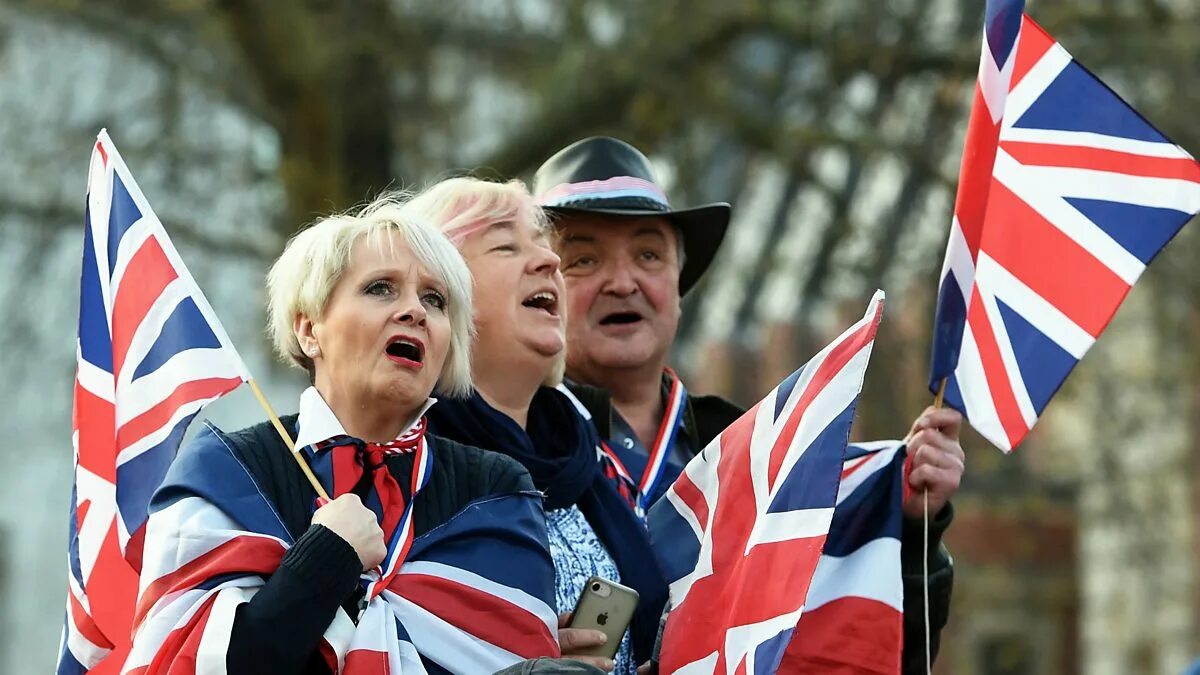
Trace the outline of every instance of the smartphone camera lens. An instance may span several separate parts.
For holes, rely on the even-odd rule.
[[[601,588],[601,584],[598,582],[593,582],[591,586],[591,590],[594,592],[599,592]]]

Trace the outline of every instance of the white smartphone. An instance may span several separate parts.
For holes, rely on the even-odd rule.
[[[604,645],[580,652],[582,655],[614,658],[619,648],[622,639],[635,612],[640,595],[633,589],[600,577],[593,576],[587,581],[574,609],[569,627],[575,628],[599,630],[605,633],[608,639]]]

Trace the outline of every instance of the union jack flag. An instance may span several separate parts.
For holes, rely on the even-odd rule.
[[[553,599],[554,566],[548,548],[540,494],[514,493],[474,501],[446,523],[415,539],[398,571],[370,601],[356,623],[340,608],[325,633],[318,651],[331,672],[346,675],[393,675],[419,673],[490,673],[527,658],[559,655]],[[294,539],[222,433],[208,423],[182,451],[152,503],[133,644],[124,672],[130,675],[226,673],[226,649],[238,606],[251,600],[276,568]]]
[[[67,613],[57,672],[84,673],[105,662],[96,672],[116,672],[128,644],[150,497],[161,482],[191,420],[206,404],[248,380],[247,370],[106,132],[100,132],[91,157],[85,220],[72,437],[75,460],[75,478],[69,520]]]
[[[777,669],[798,622],[832,521],[849,433],[882,309],[883,293],[877,291],[864,317],[714,439],[689,465],[647,516],[652,540],[670,586],[671,608],[665,629],[660,665],[666,673],[772,673]]]
[[[979,76],[965,144],[954,216],[941,279],[933,343],[930,386],[935,392],[946,377],[945,401],[965,414],[975,429],[1007,453],[1025,437],[1076,363],[1096,340],[1149,262],[1200,208],[1200,165],[1185,151],[1171,142],[1081,65],[1025,14],[1022,0],[988,0]]]
[[[804,610],[779,668],[782,673],[867,673],[879,675],[900,673],[903,641],[903,587],[901,575],[901,542],[903,519],[905,449],[902,441],[882,441],[848,445],[830,532],[806,598]]]

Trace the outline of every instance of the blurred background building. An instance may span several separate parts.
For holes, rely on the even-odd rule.
[[[486,177],[526,176],[558,147],[591,133],[618,135],[650,153],[678,204],[723,199],[735,204],[734,224],[716,264],[687,301],[675,363],[691,387],[752,403],[850,320],[878,286],[890,299],[855,432],[862,439],[899,437],[931,398],[925,386],[932,307],[952,206],[966,114],[978,60],[984,0],[486,0],[299,0],[278,4],[243,0],[0,0],[0,364],[9,384],[0,394],[5,479],[0,494],[0,673],[47,672],[56,656],[64,596],[66,519],[71,477],[70,411],[86,165],[95,133],[106,126],[246,360],[279,408],[289,409],[304,382],[271,359],[264,336],[262,273],[290,233],[319,214],[344,209],[387,187],[416,187],[465,169]],[[949,541],[957,566],[954,604],[937,669],[942,674],[1179,673],[1200,653],[1200,428],[1200,350],[1200,237],[1192,224],[1160,256],[1024,446],[1008,458],[967,432],[968,467]],[[1200,0],[1031,0],[1028,10],[1074,54],[1186,149],[1199,150]],[[229,429],[260,419],[251,395],[240,391],[210,407],[210,415]]]

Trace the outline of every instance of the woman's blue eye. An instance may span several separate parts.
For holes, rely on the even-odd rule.
[[[439,310],[445,310],[447,303],[445,298],[442,294],[435,291],[428,291],[423,296],[423,301],[435,308]]]
[[[376,281],[368,284],[364,290],[365,293],[369,295],[385,295],[391,293],[391,284],[384,281]]]

